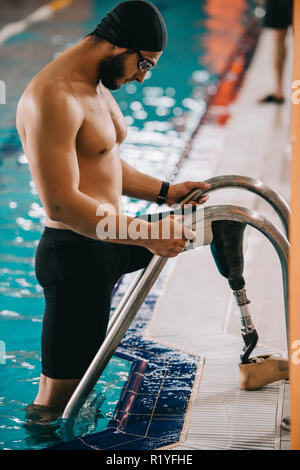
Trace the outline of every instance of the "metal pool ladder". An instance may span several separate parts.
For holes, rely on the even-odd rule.
[[[120,303],[109,323],[106,337],[94,358],[66,406],[62,416],[63,421],[68,428],[72,427],[74,420],[122,339],[153,285],[169,258],[154,255],[147,267],[139,271]],[[185,225],[191,228],[195,222],[201,220],[207,228],[215,221],[226,220],[241,222],[257,229],[267,237],[274,247],[280,259],[282,272],[286,327],[288,332],[288,259],[289,243],[287,239],[277,227],[253,210],[233,205],[217,205],[198,209],[186,217]],[[180,203],[186,203],[191,200],[197,200],[205,193],[219,189],[231,187],[236,187],[256,193],[270,203],[280,217],[286,234],[288,235],[288,222],[290,210],[288,205],[281,196],[256,179],[235,175],[228,175],[212,178],[206,181],[211,184],[211,188],[204,191],[197,189],[190,192]]]

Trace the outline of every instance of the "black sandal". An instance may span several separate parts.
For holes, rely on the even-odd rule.
[[[284,98],[279,98],[274,95],[270,94],[271,95],[267,95],[266,97],[259,100],[258,103],[265,104],[263,103],[268,103],[283,104],[284,102]]]

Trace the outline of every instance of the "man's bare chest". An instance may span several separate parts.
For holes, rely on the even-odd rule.
[[[80,130],[77,135],[76,144],[78,154],[87,157],[93,157],[106,154],[110,152],[116,144],[120,144],[126,137],[127,133],[127,125],[124,117],[113,97],[97,95],[90,97],[86,97],[81,100],[84,119]]]

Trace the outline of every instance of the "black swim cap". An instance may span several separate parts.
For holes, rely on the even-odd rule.
[[[166,27],[162,16],[157,8],[152,4],[143,0],[131,0],[120,3],[110,12],[106,15],[92,33],[103,38],[116,46],[136,50],[142,50],[156,52],[163,51],[166,45],[167,37]]]

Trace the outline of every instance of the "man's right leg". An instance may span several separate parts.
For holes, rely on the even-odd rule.
[[[148,249],[139,246],[115,244],[88,239],[68,230],[51,229],[46,227],[36,253],[36,276],[44,291],[45,309],[43,320],[42,347],[42,371],[38,393],[33,405],[48,407],[55,409],[64,408],[68,401],[105,338],[109,318],[111,294],[115,284],[122,274],[140,269],[148,265],[153,255]],[[180,215],[183,209],[155,214],[151,221],[166,217],[171,213]],[[191,205],[188,210],[194,210]]]
[[[116,249],[114,244],[89,239],[70,231],[46,228],[36,253],[36,276],[43,288],[45,300],[45,309],[43,319],[42,344],[42,372],[38,394],[34,401],[34,405],[48,407],[55,409],[64,408],[76,387],[105,338],[110,310],[111,293],[116,282],[122,273],[123,265],[127,263],[126,253],[122,256]]]
[[[37,395],[33,403],[34,405],[38,405],[55,409],[63,409],[72,395],[78,384],[81,379],[62,379],[62,380],[50,378],[41,373],[39,385],[39,390]]]

